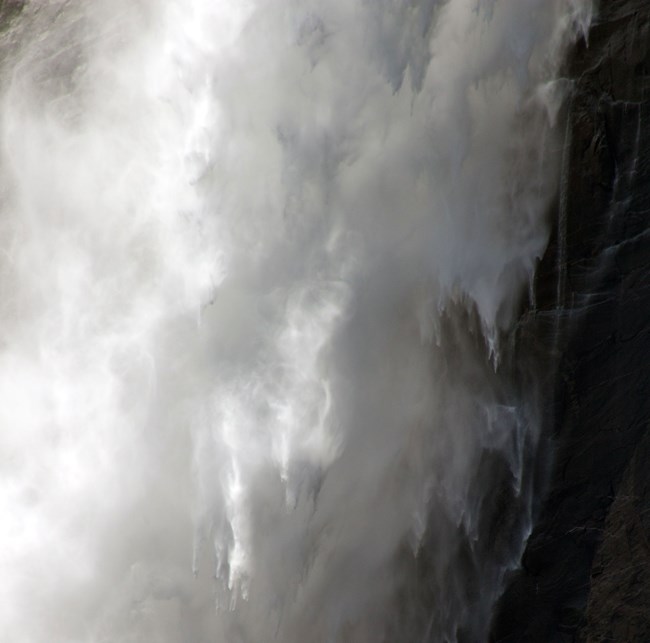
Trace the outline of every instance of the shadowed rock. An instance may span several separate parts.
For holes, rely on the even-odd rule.
[[[541,468],[540,486],[546,488],[540,514],[523,556],[522,569],[513,576],[495,614],[490,640],[499,642],[650,641],[650,586],[648,537],[650,451],[644,441],[650,418],[650,5],[646,0],[611,0],[603,5],[590,31],[588,44],[579,42],[569,65],[569,75],[576,81],[569,107],[563,188],[560,195],[555,232],[539,270],[536,286],[538,306],[521,321],[520,344],[534,353],[547,375],[548,412],[546,449],[541,453],[540,464],[550,456],[553,470],[545,477]]]

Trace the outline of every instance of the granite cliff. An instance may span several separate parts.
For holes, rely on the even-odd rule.
[[[575,85],[567,106],[567,132],[554,234],[536,275],[536,306],[520,321],[519,343],[537,362],[544,373],[546,392],[546,438],[540,454],[538,478],[542,503],[522,560],[522,569],[512,577],[495,613],[490,641],[505,643],[585,643],[650,641],[650,440],[647,435],[650,418],[650,98],[650,4],[645,0],[609,0],[602,2],[586,41],[577,43],[566,70]]]
[[[537,519],[523,556],[521,569],[512,575],[495,613],[490,639],[494,643],[585,643],[650,641],[650,438],[647,431],[650,418],[650,125],[650,6],[649,0],[603,0],[586,41],[578,42],[565,71],[574,87],[565,109],[566,131],[561,187],[554,214],[554,234],[537,272],[534,301],[516,329],[522,363],[542,374],[545,434],[535,467],[530,467],[538,488]],[[506,555],[512,546],[497,539],[517,530],[515,512],[511,512],[512,528],[502,520],[516,499],[505,493],[495,494],[485,520],[500,526],[482,531],[496,535],[483,545]],[[0,0],[0,29],[19,13],[24,3],[20,0]],[[509,480],[504,467],[504,489]]]

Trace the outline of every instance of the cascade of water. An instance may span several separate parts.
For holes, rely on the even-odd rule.
[[[413,0],[409,2],[350,0],[52,0],[28,2],[1,37],[0,152],[0,492],[3,581],[0,627],[10,641],[283,641],[480,640],[506,570],[515,564],[529,523],[530,487],[526,465],[536,445],[535,405],[512,384],[512,369],[497,365],[532,271],[548,240],[545,212],[556,191],[554,105],[542,87],[555,76],[567,41],[590,20],[588,0]],[[548,157],[541,163],[537,144],[544,139]]]

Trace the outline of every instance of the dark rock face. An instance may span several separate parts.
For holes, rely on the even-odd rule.
[[[650,641],[650,438],[645,439],[650,423],[650,3],[646,0],[604,0],[586,43],[578,43],[567,72],[575,81],[575,91],[568,107],[568,130],[556,230],[539,270],[536,286],[538,307],[523,318],[519,334],[521,345],[529,344],[548,374],[547,442],[539,461],[553,461],[551,474],[538,476],[545,491],[539,517],[522,560],[522,568],[511,580],[495,614],[490,640],[505,643],[582,642],[586,643]]]
[[[579,640],[588,643],[598,643],[606,641],[650,641],[650,496],[650,476],[647,469],[650,458],[650,440],[646,437],[638,447],[619,487],[607,519],[602,545],[597,553],[592,570],[591,588],[586,614],[586,625],[581,632]]]
[[[11,19],[20,13],[23,9],[25,4],[25,0],[0,0],[0,30],[6,27]]]

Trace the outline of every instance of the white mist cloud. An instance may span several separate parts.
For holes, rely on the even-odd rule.
[[[31,2],[5,35],[0,107],[2,195],[0,205],[0,546],[3,574],[0,628],[15,643],[49,641],[352,641],[456,639],[458,628],[482,636],[505,569],[516,562],[529,510],[524,454],[535,446],[534,397],[515,392],[498,370],[499,336],[512,325],[523,290],[547,241],[545,214],[556,188],[558,133],[553,126],[566,86],[553,82],[568,40],[589,27],[591,3],[532,0],[313,1],[309,0],[73,1]],[[485,517],[502,478],[521,505],[500,552],[486,553]]]

